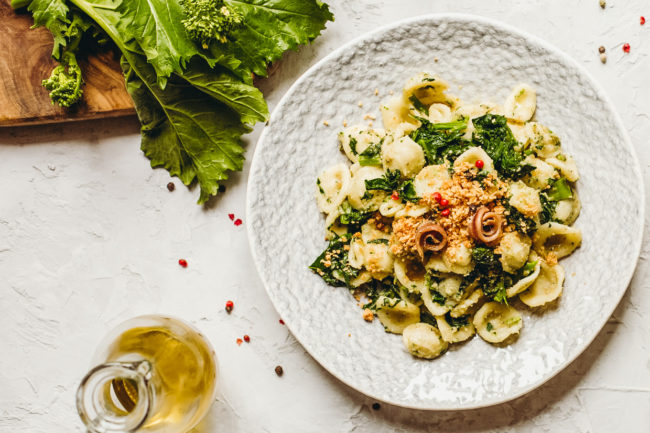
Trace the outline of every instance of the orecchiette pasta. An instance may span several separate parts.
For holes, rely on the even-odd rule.
[[[556,259],[560,259],[570,254],[581,245],[582,239],[581,231],[572,227],[553,222],[541,225],[533,237],[533,247],[536,252],[544,257],[553,252]]]
[[[563,290],[564,270],[557,262],[581,246],[581,230],[571,227],[582,209],[575,183],[579,178],[576,161],[563,151],[559,138],[547,127],[531,120],[535,114],[537,94],[533,88],[524,84],[517,85],[502,107],[489,102],[468,105],[447,92],[448,84],[435,75],[421,73],[409,79],[401,92],[380,106],[384,130],[355,125],[339,133],[339,146],[350,162],[325,169],[317,179],[317,205],[324,214],[329,244],[310,268],[332,286],[346,286],[363,305],[365,321],[377,318],[388,333],[402,334],[403,345],[416,357],[430,359],[442,355],[449,345],[468,340],[478,333],[483,340],[495,344],[514,343],[522,328],[522,316],[511,304],[516,296],[529,308],[541,307],[559,298]]]
[[[531,307],[539,307],[555,300],[561,295],[565,276],[563,268],[558,264],[551,266],[540,260],[540,270],[539,275],[528,289],[519,295],[519,299],[525,304]]]
[[[503,342],[510,337],[519,333],[523,325],[523,321],[521,315],[517,310],[510,306],[496,302],[488,302],[479,309],[474,316],[473,324],[479,336],[489,343],[499,343]]]
[[[501,255],[500,260],[504,271],[512,274],[521,268],[526,262],[529,255],[531,245],[531,241],[529,237],[518,232],[512,232],[504,234],[498,247],[498,249]]]
[[[432,359],[437,357],[447,350],[448,344],[442,337],[439,330],[431,325],[424,323],[415,323],[404,329],[403,336],[404,345],[411,354],[417,357],[427,359]]]
[[[349,190],[351,178],[349,168],[344,164],[338,164],[323,171],[317,179],[317,187],[316,194],[318,206],[321,211],[325,213],[330,213],[336,210],[345,198]]]
[[[357,209],[370,210],[374,210],[378,209],[380,205],[386,197],[386,193],[382,191],[367,191],[365,181],[379,177],[384,173],[380,168],[372,166],[361,167],[353,174],[348,191],[348,200],[351,206]]]
[[[407,301],[380,296],[377,301],[377,309],[376,313],[378,318],[386,330],[386,331],[397,334],[401,334],[407,326],[420,322],[420,311],[419,307]]]
[[[506,117],[521,122],[525,122],[531,119],[536,109],[536,91],[531,87],[525,84],[520,84],[515,86],[510,95],[506,100],[504,107]]]
[[[423,149],[408,136],[404,136],[390,143],[386,144],[382,147],[382,159],[385,170],[399,170],[403,176],[411,178],[416,175],[425,165],[425,159]]]

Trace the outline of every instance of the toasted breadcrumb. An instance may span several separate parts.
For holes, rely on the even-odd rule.
[[[369,309],[364,309],[362,315],[363,315],[363,319],[368,322],[372,322],[374,318],[374,313]]]
[[[326,120],[324,120],[323,123],[325,126],[329,126],[329,122]]]
[[[447,253],[452,255],[461,245],[467,248],[472,248],[475,244],[468,231],[470,221],[477,209],[481,206],[486,206],[498,214],[504,215],[505,209],[499,202],[507,194],[507,184],[497,178],[496,174],[490,173],[481,182],[474,180],[478,172],[477,168],[468,163],[463,163],[456,166],[454,173],[450,180],[444,182],[439,191],[442,197],[449,201],[448,209],[451,213],[446,217],[440,215],[441,208],[432,195],[423,197],[418,204],[426,205],[432,212],[427,219],[433,220],[442,226],[445,230],[448,242]],[[398,257],[411,258],[417,256],[416,241],[417,228],[426,219],[422,217],[412,218],[407,217],[395,219],[392,226],[393,232],[390,243],[391,252]]]

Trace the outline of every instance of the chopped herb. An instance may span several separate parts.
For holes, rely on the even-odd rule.
[[[471,146],[471,142],[462,139],[467,126],[467,120],[463,118],[454,122],[444,123],[431,123],[426,118],[416,117],[422,124],[419,128],[411,133],[410,137],[423,148],[427,165],[434,164],[441,164],[446,161],[453,162],[457,157]]]
[[[358,155],[358,153],[356,148],[357,142],[356,138],[352,137],[349,140],[349,144],[351,151],[354,155]]]
[[[506,320],[505,321],[506,326],[511,327],[515,325],[520,322],[521,318],[519,317],[511,317]]]
[[[364,193],[363,197],[362,195],[362,200],[371,200],[369,199],[373,198],[373,194],[369,191],[366,190]]]
[[[487,324],[486,328],[488,332],[491,332],[493,329],[493,324],[492,326],[491,322],[487,322]]]
[[[562,161],[566,161],[566,156],[563,154],[559,154],[555,157],[559,160]]]
[[[348,234],[341,236],[335,236],[330,242],[328,246],[309,267],[313,271],[323,278],[326,283],[335,287],[344,285],[350,287],[350,282],[358,276],[359,270],[351,267],[348,261],[348,252],[344,247],[350,243],[351,238]]]
[[[322,187],[321,184],[320,178],[317,178],[317,183],[319,190],[319,191],[321,194],[325,194],[325,192]]]
[[[426,77],[421,80],[424,82],[432,82],[436,81],[436,79],[431,77]]]
[[[534,170],[534,166],[523,163],[524,156],[522,151],[515,150],[519,145],[507,124],[507,120],[504,116],[489,114],[472,119],[475,130],[473,134],[473,142],[484,149],[491,158],[498,172],[504,177],[515,180],[524,176]]]
[[[381,148],[383,140],[379,142],[372,144],[361,153],[359,155],[359,164],[362,166],[366,166],[381,165]]]
[[[423,104],[415,95],[411,95],[409,99],[413,105],[415,109],[422,113],[423,113],[428,116],[429,115],[429,111],[428,107]]]
[[[387,245],[389,244],[389,240],[388,239],[380,238],[381,239],[376,239],[368,241],[367,243],[370,244],[383,244]]]

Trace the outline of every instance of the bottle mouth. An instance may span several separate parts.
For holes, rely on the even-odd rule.
[[[90,433],[129,433],[134,432],[143,425],[149,415],[151,404],[151,392],[149,382],[151,374],[151,365],[146,361],[130,363],[106,363],[93,368],[83,379],[77,391],[76,402],[78,413]]]

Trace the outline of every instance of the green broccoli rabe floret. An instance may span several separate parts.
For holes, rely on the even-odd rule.
[[[185,27],[188,34],[192,39],[200,43],[203,48],[207,49],[212,41],[217,41],[223,43],[227,42],[229,36],[232,31],[241,25],[243,17],[228,5],[224,4],[224,0],[181,0],[181,4],[187,16],[182,22]]]
[[[63,107],[69,107],[75,104],[81,99],[83,92],[82,86],[83,82],[81,69],[77,63],[76,58],[71,53],[66,53],[63,58],[63,62],[53,70],[50,77],[42,82],[43,87],[49,91],[52,104],[57,104]]]

